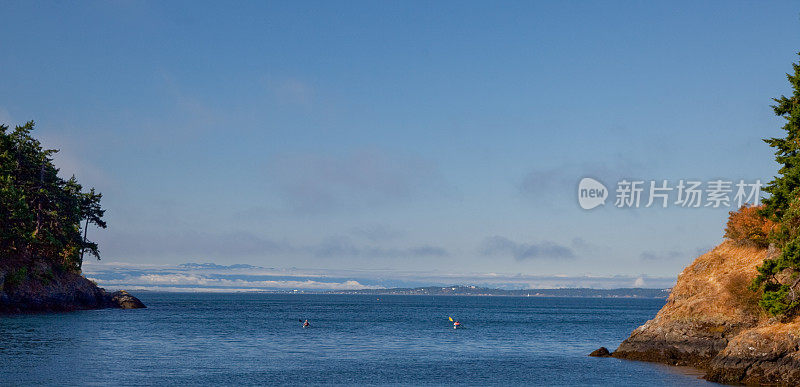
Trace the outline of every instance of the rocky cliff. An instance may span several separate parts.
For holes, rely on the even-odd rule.
[[[125,309],[146,308],[141,301],[124,291],[120,291],[109,293],[81,275],[73,272],[55,270],[49,265],[44,262],[12,269],[6,268],[0,268],[0,313],[11,313],[45,311],[65,311],[85,309],[120,308]]]
[[[687,365],[706,370],[706,379],[726,383],[800,385],[800,318],[789,321],[779,321],[766,315],[758,306],[758,295],[747,288],[756,274],[756,267],[773,252],[763,249],[738,245],[730,241],[726,241],[697,259],[680,274],[666,304],[654,318],[635,330],[612,355],[618,358],[658,362],[675,365]]]

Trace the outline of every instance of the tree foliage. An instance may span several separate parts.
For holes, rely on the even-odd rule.
[[[774,99],[776,104],[772,106],[776,115],[786,119],[783,128],[786,137],[771,138],[763,140],[774,148],[776,161],[780,164],[779,173],[764,189],[772,195],[765,199],[761,214],[779,223],[770,239],[782,251],[775,258],[766,259],[758,269],[758,275],[753,283],[753,289],[762,292],[760,304],[771,314],[778,316],[790,316],[796,313],[800,302],[797,286],[800,282],[800,63],[793,64],[794,72],[786,75],[794,91],[791,96],[783,96]]]
[[[777,223],[763,216],[761,212],[764,206],[754,206],[744,205],[737,211],[730,211],[729,218],[725,231],[725,237],[742,244],[752,245],[763,248],[769,246],[769,238],[771,234],[776,227]]]
[[[106,227],[103,217],[104,211],[100,205],[101,195],[92,189],[85,193],[74,176],[67,180],[60,178],[52,157],[58,150],[44,149],[39,141],[30,136],[35,124],[31,121],[10,131],[7,125],[0,125],[0,266],[21,267],[35,260],[44,260],[67,270],[80,271],[83,253],[88,252],[99,259],[98,244],[86,240],[82,230],[90,223],[102,228]]]
[[[783,96],[772,99],[776,104],[772,106],[775,114],[787,120],[782,129],[786,132],[785,137],[780,137],[764,139],[765,142],[775,149],[776,160],[781,166],[779,170],[779,176],[776,177],[763,189],[772,195],[764,200],[765,205],[764,214],[776,221],[780,221],[793,198],[797,196],[800,185],[800,63],[793,64],[794,74],[786,74],[793,89],[791,97]]]

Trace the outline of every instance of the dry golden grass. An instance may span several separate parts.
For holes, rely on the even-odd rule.
[[[768,254],[768,249],[738,244],[732,241],[725,241],[714,249],[700,256],[679,275],[677,283],[671,293],[666,306],[656,316],[657,320],[673,320],[694,321],[718,326],[737,325],[743,322],[753,322],[765,318],[758,305],[759,295],[747,288],[756,274],[756,267],[761,264]]]
[[[766,324],[753,329],[756,331],[767,336],[774,334],[776,335],[781,334],[790,334],[796,336],[800,336],[800,319],[796,318],[793,321],[784,323],[780,323]]]

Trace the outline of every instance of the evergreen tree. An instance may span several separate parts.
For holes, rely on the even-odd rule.
[[[43,149],[41,143],[30,135],[35,123],[31,121],[10,131],[8,126],[0,124],[0,266],[23,268],[35,260],[43,260],[62,270],[80,271],[84,251],[100,258],[97,244],[85,239],[85,230],[89,223],[105,228],[106,224],[102,219],[104,212],[100,205],[102,195],[94,191],[84,192],[74,176],[67,181],[59,177],[58,170],[53,163],[52,156],[57,150]]]
[[[766,186],[764,190],[772,195],[764,200],[765,205],[764,214],[774,220],[780,221],[793,198],[797,196],[800,185],[800,63],[793,64],[794,73],[786,75],[793,89],[791,97],[783,96],[773,99],[777,104],[772,106],[776,115],[784,118],[786,122],[782,129],[786,131],[786,136],[782,138],[772,138],[763,140],[775,149],[776,161],[781,165],[778,176]]]
[[[753,283],[753,289],[762,292],[761,306],[772,315],[788,317],[795,314],[800,304],[800,292],[796,289],[800,282],[800,63],[793,64],[794,74],[786,74],[794,92],[790,97],[784,96],[774,99],[776,103],[773,108],[776,115],[784,118],[786,122],[783,128],[786,132],[786,136],[782,138],[772,138],[763,140],[775,149],[776,160],[781,166],[776,177],[764,189],[772,195],[764,200],[765,204],[762,215],[779,222],[779,227],[772,233],[771,240],[782,251],[777,257],[766,259],[762,265],[757,268],[759,273]]]

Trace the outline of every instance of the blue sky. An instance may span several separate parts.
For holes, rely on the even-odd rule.
[[[109,229],[92,231],[106,262],[174,265],[186,262],[245,263],[264,267],[476,275],[575,276],[675,277],[695,256],[720,242],[728,208],[621,209],[608,205],[587,212],[577,205],[576,186],[581,177],[594,176],[613,188],[619,179],[769,180],[776,170],[770,149],[759,139],[779,135],[782,122],[771,114],[770,98],[789,92],[785,77],[800,50],[800,8],[796,2],[236,2],[1,2],[0,9],[6,17],[0,28],[0,122],[14,124],[36,119],[38,134],[47,145],[62,149],[56,160],[62,171],[103,192]]]

